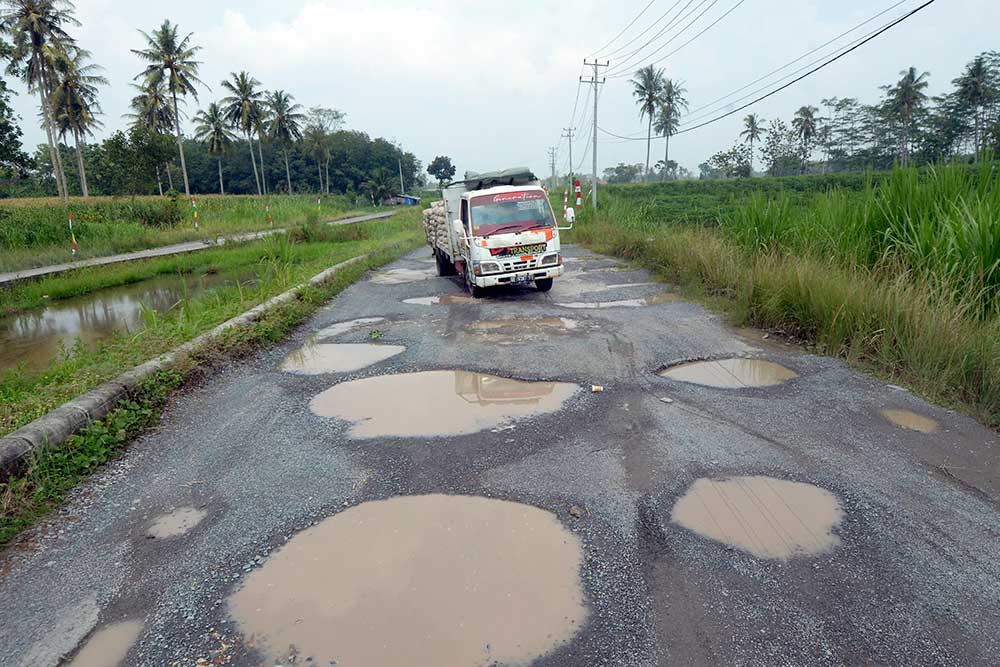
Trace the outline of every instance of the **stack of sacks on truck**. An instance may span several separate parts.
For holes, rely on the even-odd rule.
[[[431,207],[423,211],[423,221],[428,244],[434,247],[447,247],[447,235],[445,206],[444,201],[437,201],[432,203]]]

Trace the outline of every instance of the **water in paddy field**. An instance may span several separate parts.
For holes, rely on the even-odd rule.
[[[133,284],[99,290],[83,296],[55,301],[43,308],[0,318],[0,373],[23,364],[29,370],[42,368],[58,356],[62,350],[72,348],[78,338],[88,349],[117,332],[124,329],[134,331],[143,327],[143,304],[163,314],[185,297],[239,282],[250,285],[254,279],[254,272],[234,274],[210,274],[198,276],[172,274],[156,277]]]
[[[255,637],[258,649],[270,660],[289,665],[292,650],[296,664],[405,666],[460,665],[527,665],[573,637],[588,617],[580,575],[582,552],[580,540],[547,511],[522,503],[478,497],[434,494],[367,502],[339,513],[298,534],[270,556],[229,599],[229,610],[245,635]]]

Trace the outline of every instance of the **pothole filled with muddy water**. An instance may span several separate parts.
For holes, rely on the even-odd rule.
[[[595,309],[641,307],[653,306],[668,303],[678,302],[682,300],[678,294],[666,291],[647,297],[617,300],[590,302],[559,302],[555,304],[558,306],[573,309]],[[621,287],[626,285],[612,287]]]
[[[465,331],[479,341],[497,344],[511,344],[542,341],[550,339],[555,336],[567,335],[579,329],[581,324],[574,319],[554,317],[550,318],[530,318],[479,320],[472,322],[464,327]]]
[[[927,434],[934,433],[938,431],[940,427],[937,421],[935,420],[905,409],[886,409],[881,411],[882,416],[894,425],[905,429]]]
[[[334,323],[322,329],[315,334],[315,339],[320,340],[335,337],[353,330],[369,325],[379,323],[386,319],[382,317],[370,317],[366,318],[360,318],[352,320]]]
[[[659,376],[689,383],[718,388],[768,387],[778,385],[798,377],[797,373],[777,363],[758,359],[729,358],[720,360],[699,361],[680,364],[660,371]]]
[[[572,638],[588,616],[579,574],[583,555],[579,539],[563,527],[552,513],[525,504],[471,496],[426,495],[367,502],[342,512],[295,536],[245,579],[245,584],[229,597],[229,610],[246,636],[254,636],[259,650],[272,660],[284,662],[293,653],[302,664],[394,667],[462,665],[526,665]]]
[[[443,436],[473,433],[535,415],[557,411],[579,388],[573,383],[520,381],[492,375],[461,370],[442,370],[380,376],[340,383],[314,397],[309,404],[310,409],[319,416],[343,419],[353,424],[349,434],[353,438]]]
[[[395,356],[405,351],[405,347],[396,345],[352,344],[320,344],[307,344],[291,353],[281,362],[280,369],[291,373],[310,375],[339,372],[352,372]]]
[[[404,299],[403,303],[428,306],[435,305],[457,305],[474,303],[477,301],[467,294],[453,294],[446,295],[419,297]]]
[[[399,268],[395,269],[391,269],[377,273],[371,278],[372,282],[379,284],[393,285],[420,281],[436,277],[436,272],[431,269],[418,269]]]
[[[817,486],[762,476],[749,476],[718,479],[703,478],[697,480],[675,504],[670,515],[672,521],[707,538],[726,544],[761,558],[786,560],[794,556],[822,553],[836,547],[841,541],[832,531],[843,519],[843,511],[836,495]]]
[[[143,624],[137,620],[109,624],[95,631],[72,659],[65,663],[66,667],[116,667],[121,664],[123,660],[143,629]]]
[[[204,510],[193,507],[181,507],[169,513],[159,516],[147,531],[146,535],[151,538],[164,539],[183,535],[199,524],[208,515]]]

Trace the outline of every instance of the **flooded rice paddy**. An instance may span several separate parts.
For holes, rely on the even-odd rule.
[[[284,664],[409,666],[420,665],[527,665],[573,637],[588,616],[580,576],[582,553],[580,539],[565,529],[551,512],[520,503],[478,497],[435,494],[367,502],[344,511],[296,535],[247,578],[244,585],[229,598],[229,610],[246,636],[253,636],[268,659]]]
[[[536,415],[557,411],[578,389],[576,384],[557,382],[529,382],[462,370],[440,370],[380,376],[340,383],[314,397],[309,404],[311,411],[320,416],[338,418],[352,423],[349,435],[353,438],[443,436],[473,433]]]
[[[726,544],[761,558],[785,560],[795,556],[821,553],[837,546],[841,541],[832,531],[841,521],[843,514],[839,501],[831,492],[813,485],[760,476],[718,479],[699,478],[674,505],[671,516],[673,522],[712,540]]]

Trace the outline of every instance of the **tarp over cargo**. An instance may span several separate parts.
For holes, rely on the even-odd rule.
[[[531,184],[539,180],[528,167],[516,167],[504,170],[484,173],[482,174],[470,171],[465,172],[465,180],[455,181],[451,184],[464,183],[467,190],[478,190],[502,185],[517,186]]]

